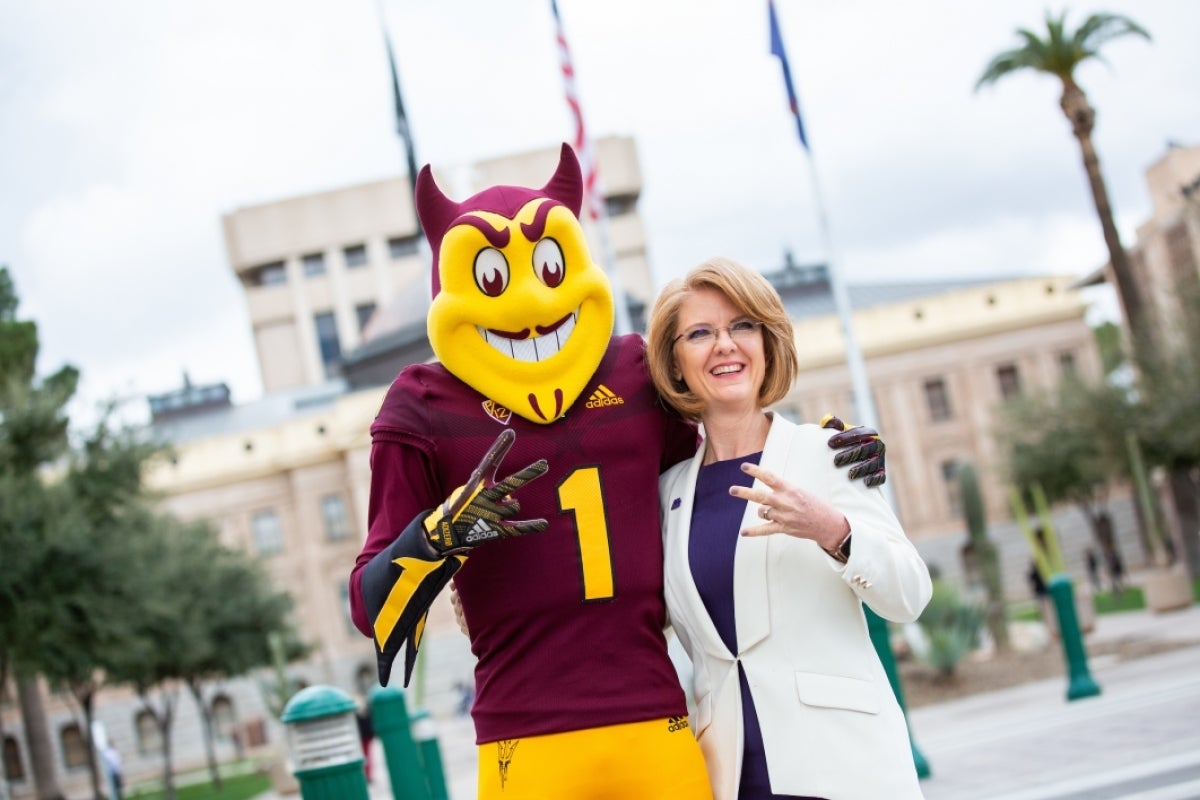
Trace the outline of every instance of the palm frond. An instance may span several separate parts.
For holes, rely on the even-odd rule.
[[[1021,43],[1019,47],[1001,52],[991,59],[976,83],[975,90],[994,83],[1004,76],[1023,69],[1029,69],[1058,76],[1064,83],[1072,83],[1075,69],[1080,63],[1089,59],[1104,60],[1098,51],[1105,42],[1121,36],[1135,34],[1150,40],[1148,32],[1130,19],[1121,15],[1100,13],[1091,15],[1073,32],[1067,26],[1065,10],[1057,15],[1047,9],[1045,16],[1045,32],[1040,33],[1024,28],[1017,29],[1016,34]]]

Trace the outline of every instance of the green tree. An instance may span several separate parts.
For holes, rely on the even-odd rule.
[[[137,537],[138,551],[130,554],[129,571],[137,570],[145,576],[138,586],[142,595],[129,621],[134,633],[121,651],[110,653],[105,665],[110,682],[130,684],[158,726],[164,749],[163,785],[166,799],[175,797],[172,734],[180,692],[187,688],[200,707],[214,784],[221,783],[211,746],[211,707],[202,694],[205,683],[241,675],[270,662],[269,637],[274,634],[295,638],[288,621],[290,598],[272,588],[260,565],[241,552],[221,547],[212,524],[201,520],[186,522],[162,513],[145,514],[139,524],[152,535]]]
[[[5,554],[0,560],[0,678],[6,678],[10,669],[15,677],[38,800],[55,800],[63,796],[57,781],[36,669],[36,651],[28,645],[35,632],[27,608],[45,601],[38,590],[39,568],[44,562],[46,537],[59,513],[41,474],[65,453],[68,447],[68,417],[64,409],[77,387],[78,371],[66,365],[42,381],[35,374],[39,343],[35,322],[17,319],[19,300],[7,268],[0,266],[0,553]]]
[[[1066,380],[1053,390],[1016,399],[1003,406],[997,438],[1005,455],[1009,483],[1017,487],[1040,485],[1050,503],[1066,501],[1076,504],[1087,519],[1095,537],[1102,547],[1107,547],[1107,500],[1111,479],[1128,476],[1124,434],[1133,424],[1135,413],[1124,389],[1103,383],[1090,385],[1078,380]]]
[[[1115,38],[1131,35],[1151,39],[1146,30],[1126,16],[1103,13],[1090,14],[1074,31],[1066,29],[1066,11],[1057,16],[1046,12],[1044,37],[1024,27],[1016,30],[1021,45],[993,56],[976,83],[976,90],[992,84],[1013,73],[1030,70],[1051,75],[1062,83],[1060,106],[1067,118],[1078,141],[1085,170],[1109,255],[1119,297],[1139,356],[1150,349],[1144,324],[1144,300],[1127,254],[1121,242],[1092,135],[1095,123],[1095,111],[1075,78],[1076,67],[1090,59],[1102,59],[1100,48]]]
[[[57,689],[67,689],[78,705],[89,746],[94,797],[101,797],[100,778],[91,732],[96,696],[107,683],[104,666],[111,656],[125,648],[132,633],[128,620],[137,613],[142,575],[127,570],[135,537],[151,535],[140,522],[147,499],[141,486],[144,464],[159,451],[131,429],[113,430],[108,413],[71,453],[66,474],[50,488],[58,508],[63,509],[55,525],[47,533],[47,556],[40,571],[42,591],[55,600],[28,609],[37,619],[35,639],[38,671]]]
[[[274,589],[261,564],[240,551],[223,548],[218,545],[215,531],[209,523],[200,521],[188,525],[190,538],[203,542],[207,561],[191,576],[196,580],[192,592],[195,602],[190,605],[188,624],[199,628],[204,635],[195,637],[196,649],[190,652],[183,670],[183,678],[201,714],[207,759],[214,788],[220,790],[221,780],[214,749],[215,733],[211,702],[205,695],[205,687],[223,679],[241,676],[272,663],[270,640],[273,635],[295,640],[296,635],[290,624],[291,599],[287,594]]]
[[[1009,640],[1002,573],[997,550],[988,535],[984,504],[973,465],[969,463],[961,463],[957,469],[965,521],[967,526],[971,551],[979,568],[987,597],[987,602],[984,608],[984,617],[990,634],[998,650],[1008,650]]]
[[[1182,533],[1183,552],[1190,575],[1200,580],[1200,487],[1195,476],[1200,466],[1200,374],[1200,294],[1185,291],[1180,303],[1183,310],[1179,348],[1160,348],[1140,370],[1137,412],[1134,424],[1148,463],[1165,468],[1168,474],[1170,491]]]

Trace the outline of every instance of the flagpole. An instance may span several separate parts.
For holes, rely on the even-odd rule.
[[[771,51],[780,61],[791,107],[797,126],[800,141],[808,153],[812,186],[820,231],[827,256],[827,270],[834,301],[841,326],[857,413],[860,423],[879,430],[879,425],[862,355],[855,332],[848,292],[840,274],[814,156],[806,135],[774,7],[773,0],[768,0]],[[916,744],[909,725],[900,679],[891,645],[887,621],[864,604],[864,610],[871,639],[905,719],[911,751],[918,778],[928,777],[931,773],[929,763]],[[888,505],[894,509],[895,503],[890,482],[885,482],[880,488]]]
[[[602,266],[610,281],[614,305],[614,324],[615,334],[633,333],[627,299],[616,263],[616,258],[609,234],[609,219],[603,190],[593,150],[584,125],[582,109],[574,83],[574,68],[556,0],[550,0],[556,27],[556,35],[565,94],[575,127],[573,147],[580,160],[584,175],[584,207],[593,222],[593,228],[601,250]]]
[[[780,61],[791,110],[796,122],[799,139],[809,157],[811,181],[820,232],[827,257],[827,270],[833,296],[843,335],[857,415],[861,424],[878,429],[878,421],[861,352],[855,332],[848,292],[840,274],[814,156],[804,126],[773,2],[768,0],[771,51]],[[893,504],[889,485],[885,483],[883,488],[891,506]]]

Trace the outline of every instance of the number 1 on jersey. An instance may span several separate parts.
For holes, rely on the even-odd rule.
[[[580,558],[585,602],[612,598],[614,594],[614,583],[609,536],[598,467],[581,467],[571,472],[557,487],[560,510],[573,512]]]

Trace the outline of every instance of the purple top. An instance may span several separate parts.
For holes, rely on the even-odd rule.
[[[759,453],[702,466],[698,472],[688,547],[688,554],[693,580],[704,604],[722,640],[732,653],[737,653],[734,583],[734,560],[746,502],[729,494],[729,487],[735,485],[749,487],[754,480],[740,469],[742,463],[758,464],[763,454]],[[744,672],[739,663],[739,675],[743,710],[744,750],[743,766],[738,796],[739,800],[786,800],[796,796],[771,794],[760,725]]]

